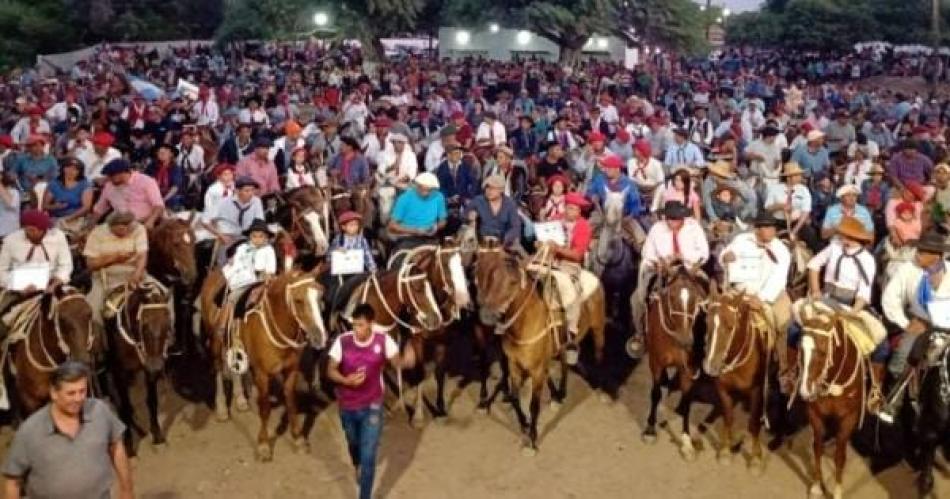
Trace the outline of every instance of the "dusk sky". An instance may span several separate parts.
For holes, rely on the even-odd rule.
[[[762,2],[762,0],[713,0],[713,4],[724,4],[734,11],[738,11],[751,10],[757,8]],[[698,0],[699,3],[705,3],[705,0]]]

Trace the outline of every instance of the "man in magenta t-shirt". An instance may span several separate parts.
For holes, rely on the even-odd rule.
[[[414,349],[408,348],[400,357],[398,344],[385,332],[373,330],[374,309],[366,303],[356,306],[352,314],[353,331],[339,335],[329,350],[330,362],[328,372],[330,379],[338,385],[336,391],[342,423],[351,459],[357,471],[361,499],[370,499],[374,483],[376,454],[382,426],[383,381],[382,372],[387,360],[397,369],[412,367],[415,363]]]

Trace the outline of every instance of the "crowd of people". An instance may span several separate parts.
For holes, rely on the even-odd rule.
[[[507,62],[472,59],[441,61],[411,56],[364,71],[357,49],[301,44],[238,44],[223,52],[197,45],[160,52],[108,46],[53,78],[28,70],[0,76],[0,237],[0,273],[8,309],[17,294],[38,291],[34,286],[13,289],[12,270],[45,263],[49,288],[68,283],[74,266],[70,243],[83,238],[85,267],[96,274],[88,299],[99,322],[105,293],[118,283],[146,281],[147,233],[170,211],[200,211],[201,227],[224,248],[247,241],[235,251],[216,254],[216,265],[245,266],[261,280],[278,271],[266,224],[269,200],[306,185],[341,193],[368,188],[382,216],[370,221],[357,211],[338,213],[330,250],[363,250],[365,272],[373,272],[382,262],[376,239],[401,247],[454,233],[473,222],[482,237],[495,237],[514,253],[534,253],[540,230],[560,225],[564,239],[544,241],[557,262],[552,272],[563,304],[568,339],[565,355],[574,355],[580,305],[600,284],[585,263],[611,209],[622,214],[622,239],[640,254],[639,284],[632,300],[634,332],[627,350],[641,355],[645,310],[657,272],[677,262],[727,274],[738,261],[755,268],[732,283],[748,292],[792,351],[800,334],[789,291],[799,250],[815,256],[798,264],[811,297],[831,302],[860,316],[877,366],[888,360],[894,376],[903,376],[914,342],[933,327],[930,305],[950,298],[944,258],[950,210],[950,100],[856,85],[854,75],[920,72],[923,62],[894,56],[827,61],[786,55],[728,52],[716,61],[691,61],[660,52],[630,70],[612,61],[587,61],[573,69],[534,59]],[[394,360],[399,348],[368,328],[374,312],[363,307],[354,315],[356,332],[333,345],[331,379],[347,388],[372,385],[369,391],[344,395],[343,420],[356,466],[376,453],[380,362],[364,351],[370,342]],[[14,479],[43,465],[27,435],[19,437],[4,472]],[[790,390],[796,359],[779,354],[784,390]],[[367,498],[374,478],[366,465],[359,479]],[[874,394],[871,410],[884,411],[882,395]],[[113,441],[120,426],[105,428]],[[107,424],[96,417],[79,424]]]

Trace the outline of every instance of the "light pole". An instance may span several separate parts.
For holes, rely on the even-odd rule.
[[[329,15],[325,12],[320,11],[314,14],[313,20],[315,25],[319,28],[325,28],[329,23]]]

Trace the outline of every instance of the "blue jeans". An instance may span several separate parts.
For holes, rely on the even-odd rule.
[[[372,404],[371,406],[357,410],[341,410],[340,413],[342,426],[344,431],[351,460],[354,466],[359,468],[359,480],[360,499],[371,499],[374,482],[377,450],[382,428],[382,404]]]

